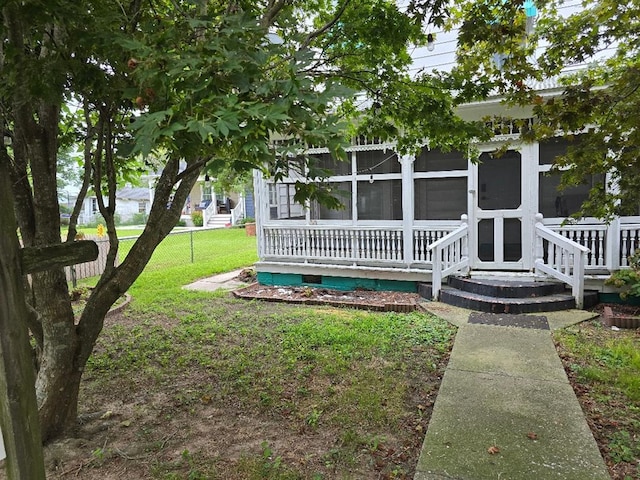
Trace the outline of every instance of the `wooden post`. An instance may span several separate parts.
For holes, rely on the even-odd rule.
[[[5,294],[0,296],[0,421],[7,458],[6,462],[8,478],[12,480],[32,479],[37,480],[45,478],[42,444],[35,391],[35,375],[28,335],[26,318],[28,314],[24,296],[17,230],[8,172],[5,164],[0,163],[0,290]]]

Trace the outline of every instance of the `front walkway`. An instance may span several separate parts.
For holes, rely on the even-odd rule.
[[[470,311],[437,303],[423,305],[433,313],[456,324],[459,328],[449,362],[436,401],[416,470],[415,480],[442,480],[447,479],[470,480],[498,479],[505,480],[606,480],[610,477],[555,349],[549,329],[559,328],[588,319],[594,315],[579,310],[543,313],[530,320],[523,315],[479,318],[477,313],[472,319],[481,323],[469,323]],[[492,322],[505,324],[511,321],[527,328],[481,324]]]

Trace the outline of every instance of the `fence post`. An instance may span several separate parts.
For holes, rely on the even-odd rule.
[[[191,263],[194,263],[194,247],[193,234],[193,230],[190,230],[190,243],[191,259]]]

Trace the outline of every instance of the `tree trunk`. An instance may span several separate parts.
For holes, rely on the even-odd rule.
[[[4,442],[7,455],[7,473],[9,479],[45,479],[43,456],[36,398],[34,390],[34,375],[31,351],[27,329],[27,312],[22,283],[22,274],[19,261],[19,246],[16,230],[13,202],[11,195],[6,162],[0,159],[0,289],[3,293],[0,299],[0,422],[4,435]]]

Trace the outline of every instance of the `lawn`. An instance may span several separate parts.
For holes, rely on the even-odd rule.
[[[640,336],[638,331],[630,330],[613,330],[603,326],[601,319],[579,325],[555,333],[555,339],[565,367],[602,454],[606,461],[613,480],[630,480],[640,478],[638,466],[640,462]]]
[[[438,318],[422,313],[377,313],[322,307],[307,307],[239,300],[224,292],[207,293],[182,290],[183,285],[202,277],[251,265],[256,261],[255,237],[247,237],[243,230],[227,229],[172,236],[160,245],[144,273],[130,290],[133,300],[124,312],[107,318],[104,330],[85,372],[80,401],[81,426],[73,439],[65,441],[66,448],[48,447],[49,478],[120,479],[327,479],[412,478],[455,330]],[[612,331],[595,320],[554,333],[558,351],[614,480],[639,479],[640,441],[640,336],[635,331]]]
[[[194,241],[194,251],[207,255],[194,263],[174,259],[191,243],[182,239],[161,246],[150,265],[130,290],[133,300],[124,312],[109,317],[84,374],[80,403],[81,426],[71,440],[48,447],[49,478],[120,479],[329,479],[412,478],[417,458],[455,330],[445,322],[427,314],[378,313],[323,307],[305,307],[236,299],[224,292],[210,293],[182,290],[183,285],[206,275],[250,265],[256,260],[255,237],[246,237],[243,230],[216,230]]]

